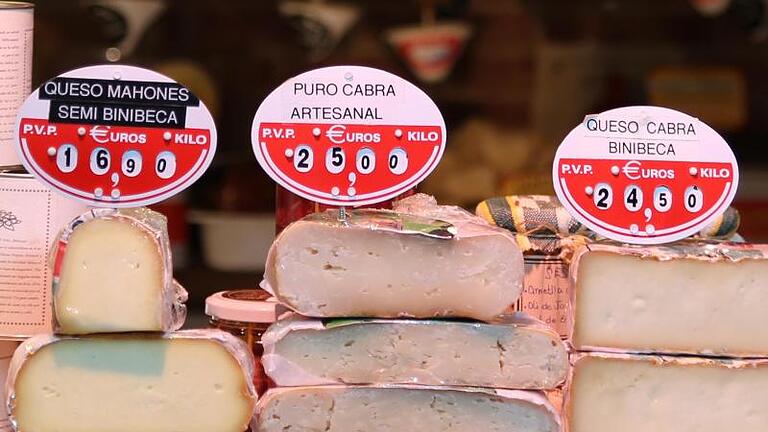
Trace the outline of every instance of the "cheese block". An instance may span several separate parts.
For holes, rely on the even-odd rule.
[[[322,322],[317,320],[285,319],[272,326],[263,336],[264,355],[262,361],[266,372],[278,386],[316,385],[337,383],[354,384],[396,384],[415,383],[427,385],[470,386],[523,389],[552,389],[564,382],[568,368],[568,361],[566,349],[558,334],[542,323],[518,315],[499,323],[490,324],[456,321],[422,320],[343,320]]]
[[[672,245],[652,247],[629,247],[603,244],[586,246],[577,253],[571,268],[575,283],[573,304],[574,314],[573,345],[579,350],[681,353],[751,357],[768,356],[768,273],[767,246],[750,244],[684,242]]]
[[[721,360],[690,357],[663,357],[647,355],[589,353],[575,356],[573,375],[569,382],[566,417],[570,432],[721,432],[725,431],[762,432],[768,430],[768,360]]]
[[[82,334],[108,332],[154,331],[171,331],[180,328],[186,316],[185,301],[188,294],[173,280],[170,249],[165,216],[145,208],[124,210],[94,209],[71,222],[61,233],[53,251],[54,275],[53,294],[54,330],[62,334]]]
[[[544,396],[536,392],[507,390],[495,390],[482,391],[463,388],[398,386],[394,387],[343,386],[277,388],[269,390],[259,402],[254,432],[314,431],[333,432],[363,431],[367,432],[418,431],[462,432],[471,431],[496,432],[557,432],[561,430],[559,417]]]
[[[320,317],[364,316],[369,317],[407,317],[426,318],[446,316],[490,320],[499,315],[520,296],[522,288],[523,266],[522,255],[512,234],[456,207],[438,206],[431,197],[416,195],[397,204],[396,210],[352,210],[346,212],[346,220],[340,220],[337,209],[313,214],[290,225],[278,236],[269,253],[263,287],[274,294],[280,301],[305,316]]]
[[[164,432],[173,431],[196,432],[240,432],[246,429],[253,414],[256,396],[252,381],[254,360],[252,354],[244,342],[227,333],[216,330],[199,330],[172,333],[161,336],[139,335],[120,335],[80,337],[37,336],[24,342],[17,350],[12,360],[7,391],[8,409],[18,431],[35,432]]]

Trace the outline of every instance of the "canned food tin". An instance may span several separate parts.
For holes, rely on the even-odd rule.
[[[35,334],[51,332],[51,277],[48,262],[48,252],[60,229],[76,216],[88,210],[84,204],[53,192],[29,174],[0,172],[0,338],[21,339]]]
[[[0,168],[21,165],[13,144],[13,137],[18,109],[23,103],[31,90],[32,59],[33,41],[33,19],[34,5],[26,2],[0,1]]]

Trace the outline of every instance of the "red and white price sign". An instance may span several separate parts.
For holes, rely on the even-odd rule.
[[[30,95],[20,110],[16,125],[15,144],[25,168],[53,189],[94,206],[105,207],[134,207],[148,205],[165,199],[188,187],[204,173],[213,158],[216,147],[216,130],[212,117],[203,103],[186,88],[165,76],[142,68],[119,65],[100,65],[73,70],[48,81]]]
[[[564,139],[557,152],[553,167],[553,182],[558,198],[573,216],[597,233],[614,240],[639,244],[660,244],[682,239],[697,232],[726,210],[735,196],[739,177],[737,162],[728,144],[711,128],[693,117],[670,109],[648,106],[637,106],[616,109],[589,116]]]
[[[263,169],[278,183],[299,196],[323,204],[341,206],[360,206],[388,200],[414,187],[434,170],[443,154],[446,138],[445,124],[439,109],[425,93],[409,82],[387,72],[360,66],[339,66],[313,70],[286,81],[267,97],[256,112],[252,127],[252,143],[254,152]]]

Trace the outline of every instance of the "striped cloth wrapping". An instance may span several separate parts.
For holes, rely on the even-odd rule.
[[[597,235],[570,215],[555,196],[541,195],[514,195],[508,196],[491,198],[479,203],[476,209],[476,214],[490,223],[527,237],[548,237],[551,241],[572,236],[579,236],[588,239],[599,239]],[[699,237],[710,239],[725,239],[734,235],[738,229],[740,221],[740,215],[736,209],[729,207],[726,211],[700,232]]]

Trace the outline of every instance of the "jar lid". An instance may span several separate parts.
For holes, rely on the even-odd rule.
[[[205,313],[213,318],[232,321],[260,323],[271,323],[277,321],[279,302],[267,292],[260,289],[245,289],[243,290],[234,290],[218,292],[210,296],[206,299]]]

